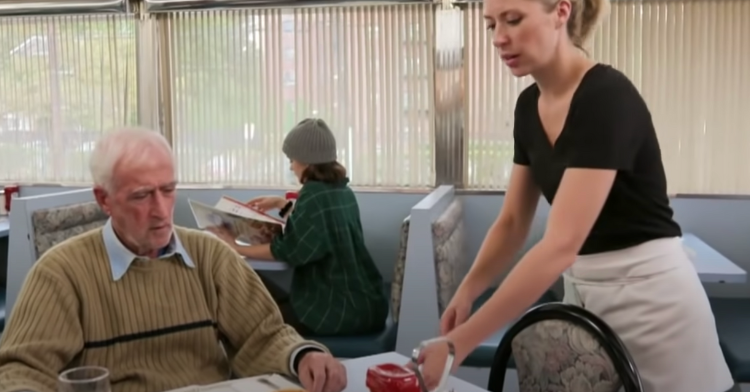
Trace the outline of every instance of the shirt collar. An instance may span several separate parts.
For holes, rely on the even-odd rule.
[[[125,247],[116,235],[112,226],[111,219],[107,220],[102,232],[104,243],[111,266],[112,277],[114,281],[118,281],[127,271],[132,262],[139,257]],[[181,243],[177,235],[173,233],[169,243],[160,253],[159,258],[162,259],[171,257],[177,254],[179,259],[183,261],[185,265],[192,268],[195,266],[192,260]]]

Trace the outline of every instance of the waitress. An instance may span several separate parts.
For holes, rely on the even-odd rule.
[[[674,219],[667,194],[667,183],[656,132],[647,105],[632,82],[617,69],[591,61],[580,49],[591,35],[608,0],[484,0],[484,17],[499,55],[515,77],[532,76],[536,82],[519,95],[515,110],[513,171],[502,209],[486,236],[476,260],[441,318],[443,336],[454,344],[458,363],[494,332],[515,320],[563,275],[565,286],[565,302],[584,307],[604,320],[622,339],[640,372],[645,392],[724,392],[732,387],[733,381],[721,351],[712,311],[699,278],[681,243],[681,229]],[[491,297],[473,316],[469,317],[471,304],[507,266],[527,236],[541,192],[551,205],[544,237],[522,258]],[[432,389],[441,375],[447,354],[447,344],[431,344],[424,353],[424,379]]]
[[[271,281],[264,279],[269,292],[276,299],[285,321],[304,335],[357,335],[377,332],[383,329],[389,309],[383,288],[383,280],[365,244],[357,199],[348,182],[346,169],[338,162],[335,137],[325,122],[320,119],[306,119],[293,128],[285,138],[282,150],[290,161],[290,168],[302,185],[292,210],[284,198],[276,197],[259,198],[249,202],[262,210],[286,209],[287,218],[284,232],[274,238],[270,244],[246,246],[238,245],[229,233],[219,228],[211,229],[243,256],[256,260],[274,260],[286,262],[294,268],[291,289],[288,294]]]

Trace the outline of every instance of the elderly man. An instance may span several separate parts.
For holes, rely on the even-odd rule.
[[[174,226],[172,221],[176,190],[175,169],[170,146],[159,133],[141,129],[124,129],[109,134],[97,144],[91,160],[95,199],[110,218],[104,227],[69,239],[46,252],[30,271],[0,344],[0,392],[26,391],[54,392],[59,372],[72,367],[94,365],[109,368],[113,392],[157,392],[197,384],[208,384],[238,377],[275,373],[297,376],[306,390],[313,392],[339,392],[346,386],[345,369],[320,344],[304,340],[290,327],[284,324],[276,306],[258,277],[232,249],[215,237],[196,231]]]

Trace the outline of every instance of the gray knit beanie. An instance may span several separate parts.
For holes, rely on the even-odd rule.
[[[337,153],[335,136],[325,122],[321,119],[308,118],[303,120],[294,127],[287,135],[283,143],[282,149],[284,153],[288,158],[304,164],[318,164],[335,162],[337,159]]]

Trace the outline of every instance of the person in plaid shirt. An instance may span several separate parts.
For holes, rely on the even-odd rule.
[[[245,246],[238,245],[229,233],[217,228],[212,230],[243,256],[256,260],[274,260],[286,262],[295,269],[289,294],[266,278],[264,282],[279,306],[286,322],[304,335],[354,335],[378,332],[384,328],[389,309],[383,286],[383,280],[365,244],[357,199],[348,184],[346,169],[337,162],[335,136],[322,119],[305,119],[290,131],[283,144],[283,151],[290,160],[291,169],[302,184],[296,203],[288,216],[284,232],[276,236],[270,244]],[[290,210],[289,202],[281,197],[269,196],[250,200],[250,204],[262,210]]]

